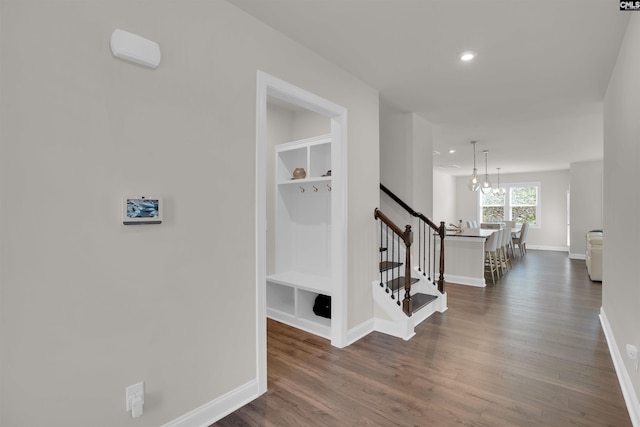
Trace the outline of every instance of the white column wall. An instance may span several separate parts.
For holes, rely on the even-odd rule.
[[[411,114],[412,128],[412,163],[413,203],[412,208],[421,213],[433,220],[433,143],[432,125],[426,120],[414,113]]]
[[[456,200],[457,196],[456,177],[440,172],[434,170],[433,175],[434,182],[433,187],[433,216],[434,220],[438,225],[440,221],[444,221],[446,226],[450,223],[457,223],[458,218],[456,216]],[[466,220],[464,224],[466,227]]]
[[[614,70],[607,91],[604,103],[604,216],[602,308],[609,322],[613,337],[616,347],[613,356],[619,355],[623,390],[627,393],[627,405],[631,406],[634,425],[640,425],[640,373],[635,369],[633,361],[626,356],[626,344],[632,344],[640,349],[640,290],[639,281],[640,271],[638,243],[640,239],[640,230],[637,226],[637,218],[640,211],[640,193],[637,186],[638,166],[640,162],[640,122],[637,115],[640,110],[640,52],[638,48],[640,41],[640,16],[634,14],[630,19]]]
[[[602,229],[603,201],[603,161],[575,162],[570,165],[570,257],[584,260],[586,251],[586,241],[585,236],[588,231],[595,229]]]
[[[380,106],[380,170],[381,182],[401,199],[415,210],[422,213],[431,219],[433,212],[433,146],[432,125],[426,120],[414,113],[404,113],[381,101]],[[412,217],[385,194],[381,194],[381,209],[396,222],[401,225],[412,222]]]

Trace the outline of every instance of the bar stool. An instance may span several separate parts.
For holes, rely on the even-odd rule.
[[[493,232],[487,239],[485,243],[485,271],[489,271],[491,272],[493,284],[495,284],[495,275],[499,276],[500,271],[498,265],[498,256],[497,252],[498,242],[498,232]]]
[[[511,258],[509,252],[509,247],[511,243],[512,239],[511,237],[511,233],[509,229],[502,229],[502,236],[500,248],[504,267],[508,272],[512,267],[511,262]]]

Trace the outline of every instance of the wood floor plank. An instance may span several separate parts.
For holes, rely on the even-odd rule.
[[[379,333],[372,333],[345,349],[336,349],[326,340],[274,321],[268,320],[268,393],[219,421],[216,426],[464,426],[486,427],[507,426],[604,426],[627,427],[631,424],[598,316],[601,303],[601,284],[589,281],[583,261],[569,260],[566,253],[529,250],[524,257],[517,257],[510,272],[495,284],[480,288],[447,284],[449,311],[431,317],[416,329],[416,336],[408,342]]]

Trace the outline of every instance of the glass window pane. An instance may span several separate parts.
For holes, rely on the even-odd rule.
[[[490,206],[488,207],[483,207],[482,212],[482,222],[500,222],[504,221],[504,206]]]
[[[499,195],[492,193],[494,192],[490,192],[487,194],[481,193],[482,200],[481,198],[482,207],[483,206],[504,206],[505,202],[505,195]]]
[[[536,211],[536,206],[515,206],[517,207],[512,207],[511,211],[512,215],[512,220],[513,220],[519,223],[525,222],[529,222],[531,224],[537,224]]]
[[[511,187],[511,206],[537,206],[537,187],[533,186],[528,186],[526,187]]]

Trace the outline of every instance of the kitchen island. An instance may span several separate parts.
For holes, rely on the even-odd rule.
[[[485,229],[463,228],[461,232],[447,230],[445,238],[445,264],[444,277],[446,282],[462,284],[471,286],[486,287],[484,272],[485,242],[490,235],[497,231],[496,229]],[[439,242],[435,248],[440,247]],[[439,252],[435,255],[439,258]]]

